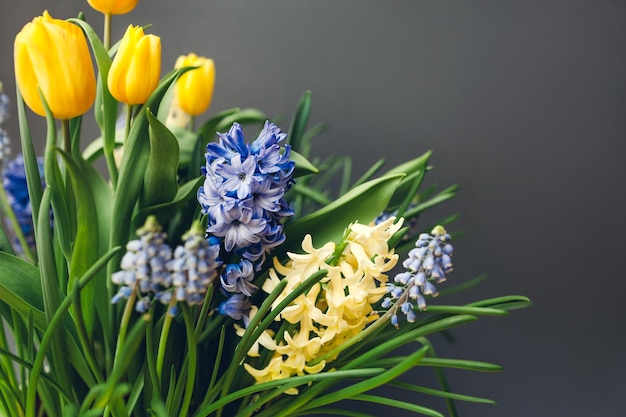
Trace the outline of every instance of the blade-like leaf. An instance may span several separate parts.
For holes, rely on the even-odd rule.
[[[149,124],[150,154],[145,173],[142,200],[142,205],[147,206],[169,202],[176,194],[178,187],[177,180],[177,176],[179,156],[179,148],[178,141],[172,132],[151,113],[149,109],[146,109]]]
[[[332,241],[338,241],[349,224],[356,222],[368,224],[372,221],[384,210],[403,174],[397,174],[376,179],[360,185],[325,207],[292,223],[285,228],[286,242],[278,248],[278,252],[283,252],[289,250],[297,250],[304,236],[308,233],[313,233],[313,240],[319,244],[323,244]]]

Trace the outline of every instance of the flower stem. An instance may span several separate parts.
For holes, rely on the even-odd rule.
[[[179,415],[179,417],[186,417],[188,414],[188,410],[191,403],[192,395],[194,390],[195,378],[197,363],[197,344],[192,314],[188,304],[184,303],[181,304],[187,335],[187,345],[188,349],[187,356],[187,378],[184,396]]]
[[[112,17],[110,13],[105,13],[104,16],[104,28],[103,43],[104,47],[107,51],[110,49],[111,29],[111,17]]]
[[[71,140],[70,127],[70,123],[69,119],[63,119],[61,122],[62,130],[63,144],[63,148],[69,155],[73,154],[71,152]]]
[[[173,296],[167,308],[167,311],[165,315],[163,326],[161,332],[156,362],[156,369],[157,377],[158,381],[161,381],[164,358],[167,346],[167,341],[173,317],[173,315],[169,314],[170,309],[174,307],[176,303],[176,298],[177,297]]]
[[[125,132],[124,138],[125,142],[127,140],[129,135],[132,122],[132,105],[128,104],[126,107],[127,113],[126,112]]]
[[[131,314],[134,306],[137,295],[137,283],[135,283],[132,291],[127,301],[123,314],[120,325],[119,334],[117,341],[114,357],[114,364],[115,364],[124,346],[125,341]]]

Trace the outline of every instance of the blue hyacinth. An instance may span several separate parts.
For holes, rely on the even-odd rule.
[[[24,160],[22,154],[18,154],[13,160],[8,161],[2,173],[2,184],[7,195],[8,201],[15,215],[25,239],[30,247],[34,249],[35,241],[32,214],[32,209],[28,192]],[[39,172],[43,173],[43,159],[38,157],[39,168]],[[22,250],[18,242],[15,242],[17,251]]]
[[[416,320],[415,308],[424,311],[427,307],[424,295],[438,296],[438,292],[433,282],[440,283],[446,280],[446,275],[452,271],[452,260],[453,248],[450,243],[451,237],[442,226],[436,226],[429,235],[425,233],[420,234],[415,244],[415,248],[410,251],[407,258],[402,264],[406,270],[394,276],[394,283],[387,283],[387,291],[389,295],[383,300],[381,307],[385,309],[394,308],[391,320],[392,324],[397,327],[398,319],[396,312],[398,308],[405,314],[408,322],[412,322]]]
[[[233,293],[242,293],[249,296],[256,288],[251,282],[255,270],[259,270],[265,259],[265,254],[285,240],[281,218],[294,215],[284,198],[285,192],[290,188],[295,164],[290,159],[290,148],[288,144],[281,148],[280,144],[286,137],[274,123],[266,122],[259,136],[251,143],[246,144],[241,126],[235,122],[227,134],[218,133],[219,142],[207,144],[206,163],[202,170],[206,180],[198,192],[198,199],[203,213],[208,216],[207,233],[222,239],[224,250],[231,255],[227,257],[232,260],[232,254],[237,255],[239,261],[227,265],[221,277],[222,286],[227,291]]]

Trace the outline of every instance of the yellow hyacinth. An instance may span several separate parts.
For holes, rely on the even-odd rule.
[[[207,110],[211,103],[213,94],[215,79],[215,66],[213,60],[192,53],[185,56],[181,56],[176,60],[175,68],[192,67],[199,67],[186,72],[178,78],[175,87],[175,91],[179,106],[186,113],[192,116],[196,116],[201,114]]]
[[[139,0],[87,0],[91,7],[96,10],[102,13],[107,14],[117,15],[124,14],[128,13],[134,9],[138,3]]]
[[[121,102],[132,105],[145,103],[158,85],[160,76],[161,58],[161,46],[160,37],[153,35],[145,35],[142,28],[130,25],[126,31],[111,66],[108,76],[108,87],[114,98]]]
[[[337,354],[331,352],[363,331],[369,323],[378,318],[373,308],[386,292],[385,284],[388,280],[387,273],[397,264],[398,256],[386,243],[401,228],[402,220],[394,223],[396,219],[392,217],[376,225],[367,226],[356,223],[351,225],[344,249],[336,264],[327,264],[334,254],[336,245],[330,241],[318,249],[314,247],[310,235],[306,235],[302,243],[303,254],[287,253],[290,259],[284,266],[275,258],[273,268],[269,270],[269,275],[262,288],[269,294],[282,280],[288,283],[272,305],[273,309],[310,276],[321,269],[327,270],[326,277],[293,300],[276,318],[298,326],[296,333],[285,332],[280,343],[272,345],[267,340],[268,335],[264,335],[264,340],[257,343],[251,356],[258,356],[259,344],[274,352],[269,364],[263,370],[244,363],[245,369],[260,383],[301,375],[321,372],[327,363],[335,359]],[[329,354],[327,358],[312,365],[308,364],[321,355]],[[297,389],[290,389],[286,394],[297,394]],[[243,329],[238,328],[238,335],[243,335]]]
[[[92,61],[84,33],[78,26],[66,21],[52,18],[46,10],[42,16],[37,17],[25,25],[15,38],[14,49],[14,66],[17,84],[26,104],[38,115],[45,116],[44,106],[39,95],[41,91],[54,117],[61,119],[69,119],[85,113],[93,104],[96,94],[96,83]]]

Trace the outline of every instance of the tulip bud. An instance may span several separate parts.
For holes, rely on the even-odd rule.
[[[175,68],[190,67],[199,67],[188,71],[181,75],[176,82],[175,89],[176,96],[181,109],[185,112],[193,116],[197,116],[207,110],[212,100],[215,78],[215,68],[213,60],[204,57],[200,57],[192,53],[186,56],[181,56],[176,60]]]
[[[83,31],[78,26],[63,20],[53,19],[46,10],[42,16],[37,17],[25,25],[15,38],[14,49],[14,64],[16,81],[25,102],[37,114],[45,117],[45,111],[39,93],[41,91],[54,117],[61,119],[69,119],[85,113],[93,104],[96,94],[96,82],[91,57]]]
[[[131,105],[145,103],[149,97],[158,85],[160,75],[161,57],[161,48],[160,37],[153,35],[145,35],[141,26],[134,27],[130,25],[126,31],[110,68],[108,76],[108,87],[114,98],[121,102]]]
[[[96,10],[102,13],[107,14],[117,15],[129,13],[131,11],[135,8],[139,0],[87,0],[91,7]]]

